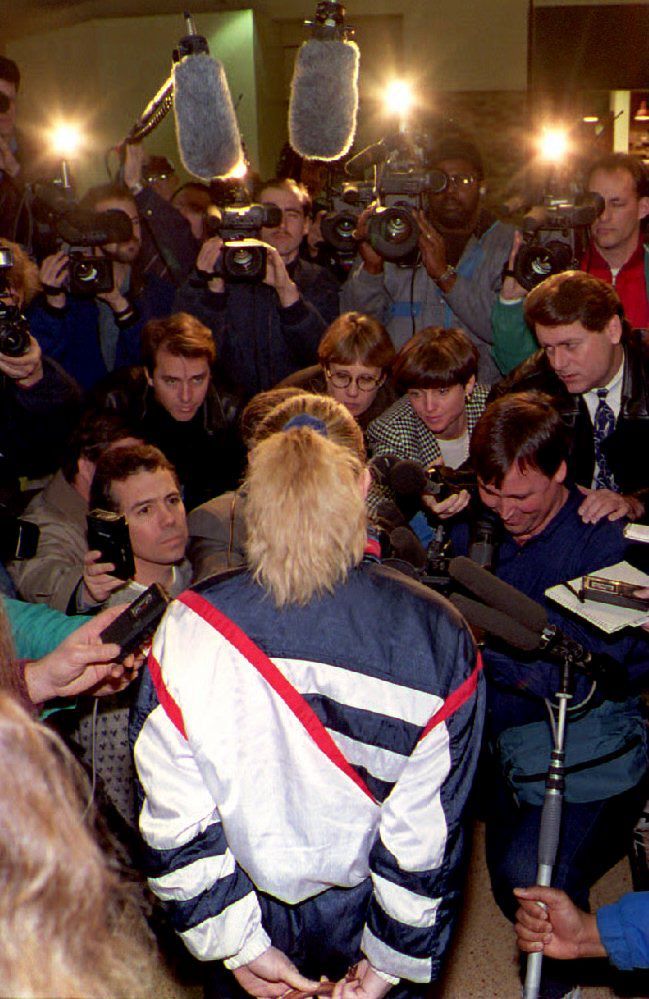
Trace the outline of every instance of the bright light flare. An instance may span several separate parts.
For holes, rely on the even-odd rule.
[[[390,113],[399,115],[402,117],[408,114],[414,103],[414,96],[410,84],[402,80],[393,80],[387,87],[384,95],[384,99],[386,110]]]
[[[83,143],[83,137],[81,129],[77,124],[69,122],[60,122],[50,131],[50,143],[53,151],[59,158],[68,159],[74,156],[79,150]]]
[[[247,170],[247,166],[244,160],[240,159],[238,163],[229,172],[224,179],[242,179],[246,176]]]
[[[566,130],[560,127],[544,128],[539,140],[538,147],[541,158],[549,162],[559,163],[565,158],[569,150],[568,136]]]

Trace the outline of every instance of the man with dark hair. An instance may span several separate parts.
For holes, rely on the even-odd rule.
[[[566,786],[558,856],[552,884],[565,889],[578,906],[587,908],[589,887],[625,854],[633,825],[646,798],[647,744],[639,693],[649,672],[646,640],[630,636],[607,638],[545,597],[547,588],[622,561],[626,548],[621,524],[603,520],[595,524],[584,523],[578,512],[583,496],[567,484],[568,429],[548,396],[530,392],[505,396],[490,404],[473,431],[470,454],[482,501],[502,521],[503,534],[495,559],[494,574],[546,607],[549,621],[595,654],[613,657],[620,685],[616,701],[611,699],[602,684],[576,669],[566,739]],[[487,858],[495,897],[503,912],[512,920],[516,905],[512,889],[536,880],[537,849],[545,773],[550,762],[551,740],[548,709],[560,687],[562,665],[538,653],[514,653],[505,646],[495,645],[484,650],[488,682],[488,727],[489,765],[485,772]],[[567,966],[557,968],[547,961],[541,994],[551,999],[568,994],[579,971]],[[461,550],[465,542],[458,531],[455,541]]]
[[[217,381],[216,350],[211,332],[193,315],[177,313],[167,318],[150,320],[142,332],[143,365],[117,371],[96,388],[92,398],[99,406],[114,408],[139,427],[146,440],[159,448],[174,465],[181,483],[185,506],[189,510],[236,485],[244,465],[244,451],[237,432],[240,398],[222,382]]]
[[[646,518],[649,489],[649,394],[649,350],[640,331],[631,331],[622,317],[622,305],[614,289],[604,281],[579,271],[567,272],[551,276],[535,288],[526,299],[525,314],[542,349],[516,368],[495,390],[497,395],[532,388],[550,393],[573,431],[569,471],[585,496],[580,511],[583,520],[628,518],[634,520]]]
[[[35,306],[29,315],[34,335],[45,352],[56,359],[87,390],[111,370],[140,361],[140,332],[147,319],[170,312],[174,292],[171,284],[151,274],[143,275],[139,272],[138,261],[141,246],[140,219],[136,204],[128,189],[107,183],[89,190],[82,200],[82,207],[98,212],[119,211],[128,216],[132,229],[130,239],[95,247],[92,252],[111,261],[113,285],[109,291],[86,295],[70,294],[68,289],[70,264],[67,252],[60,251],[45,258],[41,266],[40,275],[44,293],[44,302]]]
[[[586,190],[601,195],[605,208],[589,229],[591,238],[580,264],[582,270],[609,283],[615,288],[624,308],[624,314],[633,328],[649,328],[649,250],[644,242],[642,226],[649,213],[649,179],[642,163],[637,157],[621,153],[610,153],[593,162],[586,179]],[[511,276],[504,280],[500,300],[495,304],[493,314],[494,336],[494,357],[504,374],[536,350],[537,344],[529,323],[524,321],[522,306],[526,292]],[[511,271],[521,239],[517,235],[509,265]]]
[[[450,134],[440,138],[430,156],[429,165],[446,175],[447,185],[441,193],[429,196],[427,211],[418,213],[420,259],[414,268],[386,262],[367,241],[367,222],[372,208],[363,213],[358,224],[360,261],[352,270],[341,292],[341,311],[356,310],[374,315],[383,322],[398,349],[417,330],[430,326],[452,326],[462,328],[478,348],[480,356],[478,375],[482,383],[491,384],[499,374],[491,355],[491,312],[501,281],[501,273],[512,243],[513,229],[495,219],[482,205],[484,171],[480,153],[475,144],[462,136]]]
[[[124,420],[115,413],[86,412],[70,440],[63,465],[41,493],[30,502],[23,517],[39,527],[40,534],[37,551],[32,559],[11,562],[7,568],[22,598],[30,602],[45,603],[58,610],[68,613],[80,612],[92,602],[83,593],[84,556],[87,550],[86,525],[91,485],[98,459],[105,450],[139,442],[138,438]]]
[[[277,227],[261,229],[261,239],[267,242],[267,267],[264,281],[260,283],[239,283],[212,276],[224,243],[217,235],[203,244],[196,261],[196,271],[179,291],[175,303],[177,308],[197,315],[213,332],[223,370],[232,383],[240,387],[246,399],[260,391],[270,388],[289,375],[317,361],[317,347],[326,327],[338,314],[338,286],[333,276],[322,267],[299,258],[300,243],[309,225],[307,191],[292,180],[272,181],[260,188],[259,197],[263,203],[274,205],[281,210],[282,221]]]

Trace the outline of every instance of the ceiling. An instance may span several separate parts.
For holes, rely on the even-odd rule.
[[[135,16],[148,16],[177,13],[181,14],[184,8],[182,0],[0,0],[0,38],[8,40],[96,18]],[[274,19],[290,19],[311,17],[315,13],[316,0],[227,0],[185,0],[192,14],[198,15],[202,12],[217,12],[248,8],[258,10]],[[352,0],[353,12],[357,14],[400,13],[408,4],[408,0]]]

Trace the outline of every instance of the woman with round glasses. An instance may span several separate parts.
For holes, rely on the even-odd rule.
[[[372,317],[358,312],[347,312],[339,316],[327,329],[318,348],[319,365],[304,369],[284,380],[281,384],[296,386],[312,392],[326,393],[345,406],[354,417],[363,430],[396,400],[396,395],[388,378],[389,368],[395,354],[394,346],[382,324]]]

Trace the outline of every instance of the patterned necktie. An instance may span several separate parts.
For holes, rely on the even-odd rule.
[[[597,473],[595,479],[595,489],[605,488],[610,490],[617,491],[615,480],[602,449],[602,442],[613,432],[615,425],[615,417],[613,411],[606,401],[608,389],[598,389],[597,394],[599,401],[593,420],[593,433],[595,457],[597,464]]]

